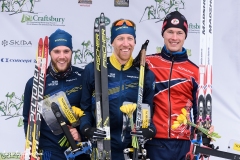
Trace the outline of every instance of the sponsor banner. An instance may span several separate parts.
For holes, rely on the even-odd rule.
[[[188,19],[188,36],[184,43],[184,46],[191,61],[198,65],[199,59],[200,27],[206,27],[213,31],[213,24],[204,21],[200,22],[201,11],[200,6],[201,1],[183,0],[147,0],[143,1],[137,0],[75,0],[71,1],[67,0],[30,0],[0,0],[0,18],[1,22],[0,39],[0,63],[1,75],[0,110],[0,128],[8,128],[0,130],[0,137],[2,137],[0,145],[0,160],[4,159],[19,159],[16,155],[16,150],[19,154],[24,151],[25,141],[22,116],[23,100],[24,87],[28,79],[33,76],[34,65],[36,62],[37,43],[40,37],[49,36],[58,28],[62,29],[68,32],[72,35],[73,44],[72,65],[83,68],[89,63],[93,61],[94,55],[93,27],[95,18],[99,17],[102,12],[105,14],[107,52],[109,57],[114,51],[111,42],[111,23],[120,18],[132,20],[136,25],[136,44],[133,53],[134,59],[138,53],[146,39],[150,40],[147,54],[152,54],[161,52],[164,42],[161,32],[162,23],[166,15],[171,12],[176,10],[182,13]],[[240,15],[239,13],[240,3],[235,0],[230,0],[225,3],[222,3],[215,0],[215,6],[214,10],[210,9],[211,16],[214,20],[213,75],[213,124],[217,132],[223,137],[216,142],[218,146],[224,147],[230,140],[228,137],[238,140],[240,135],[233,126],[237,126],[240,122],[237,114],[240,102],[238,97],[240,97],[239,74],[240,50],[238,46],[240,34],[239,28],[240,22]],[[233,124],[222,129],[222,116],[224,112],[225,124]],[[52,87],[58,85],[58,81],[52,81],[45,87]],[[184,68],[177,68],[190,74],[191,71]],[[109,73],[109,77],[115,77],[115,74]],[[210,160],[216,160],[212,156]],[[221,15],[221,17],[212,15]],[[232,83],[228,83],[230,79]]]
[[[2,40],[2,46],[7,47],[32,47],[32,42],[27,40]]]
[[[117,7],[129,7],[129,0],[114,0],[114,6]]]
[[[191,21],[188,25],[188,33],[198,33],[199,35],[200,29],[200,24],[198,23],[193,23]]]
[[[61,17],[58,17],[50,15],[42,15],[36,14],[38,15],[30,14],[23,14],[21,19],[21,23],[28,25],[36,25],[53,26],[65,26],[65,18]]]
[[[92,0],[78,0],[78,2],[80,6],[84,6],[88,7],[92,4]]]
[[[36,63],[36,59],[27,59],[13,58],[0,58],[0,63]]]

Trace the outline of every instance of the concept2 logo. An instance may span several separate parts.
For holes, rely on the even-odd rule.
[[[11,58],[0,58],[0,63],[36,63],[36,60],[35,59],[31,60],[33,59],[25,59]]]

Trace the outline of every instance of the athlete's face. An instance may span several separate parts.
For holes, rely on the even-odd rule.
[[[67,70],[71,64],[72,55],[72,51],[68,47],[64,46],[59,46],[57,47],[56,47],[50,52],[51,60],[53,67],[59,72],[63,72]]]
[[[135,41],[134,37],[130,34],[121,34],[117,36],[114,40],[112,44],[112,45],[114,48],[114,53],[116,57],[120,64],[124,64],[129,60],[132,55],[132,53],[134,49],[135,45]]]
[[[164,41],[165,44],[167,49],[171,52],[181,52],[182,50],[182,49],[185,39],[186,36],[185,33],[182,29],[176,28],[168,28],[164,33],[163,35]]]

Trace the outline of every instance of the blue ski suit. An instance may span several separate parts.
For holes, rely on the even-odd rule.
[[[131,139],[130,130],[126,134],[125,139],[122,143],[121,137],[123,122],[123,114],[120,109],[124,101],[130,102],[137,103],[138,98],[139,76],[139,68],[132,66],[133,59],[131,58],[125,65],[121,65],[113,55],[107,59],[108,75],[108,83],[109,105],[110,126],[111,144],[111,156],[112,160],[124,160],[123,150],[131,145]],[[95,97],[93,93],[95,89],[94,70],[94,63],[90,63],[85,67],[85,71],[83,83],[83,93],[81,103],[81,109],[84,110],[85,116],[81,117],[80,131],[85,125],[89,125],[95,127]],[[153,72],[148,69],[145,73],[143,97],[143,103],[149,104],[152,111],[154,91],[155,78]],[[150,126],[155,130],[154,126],[151,122]]]
[[[46,78],[44,97],[48,97],[60,91],[64,91],[66,95],[71,106],[81,107],[80,106],[80,99],[82,95],[82,87],[83,69],[82,69],[72,66],[72,71],[70,75],[66,78],[64,79],[55,79],[51,74],[47,73]],[[43,118],[41,118],[40,136],[39,143],[39,149],[43,151],[41,160],[66,160],[66,158],[64,154],[64,152],[68,147],[64,143],[61,147],[59,141],[64,137],[63,133],[59,135],[54,135],[48,126]],[[29,113],[30,107],[33,82],[33,78],[34,77],[30,78],[26,84],[24,94],[23,117],[25,136],[27,132]],[[89,155],[81,155],[78,157],[86,157],[82,159],[88,159]]]

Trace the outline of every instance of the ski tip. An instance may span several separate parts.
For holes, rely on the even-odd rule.
[[[105,16],[103,12],[100,14],[100,17],[104,17]]]
[[[94,25],[94,29],[98,29],[99,25],[99,18],[95,18]]]
[[[39,45],[43,45],[43,40],[44,39],[40,38],[38,43]]]
[[[100,14],[100,24],[105,23],[105,16],[103,12]]]
[[[45,36],[44,40],[44,44],[47,45],[48,45],[48,36]]]

